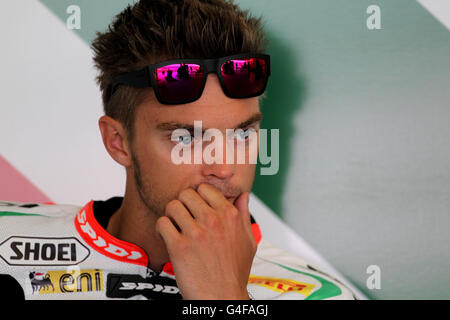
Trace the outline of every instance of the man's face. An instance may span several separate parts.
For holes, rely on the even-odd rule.
[[[177,198],[180,192],[189,187],[196,189],[200,183],[204,182],[215,185],[229,201],[234,202],[242,192],[250,192],[253,184],[256,164],[248,162],[249,142],[239,137],[235,143],[231,143],[226,131],[228,129],[254,130],[258,133],[261,116],[258,98],[240,99],[230,99],[223,92],[216,74],[209,74],[204,91],[200,99],[191,103],[173,106],[159,104],[152,96],[139,106],[135,115],[134,139],[131,146],[133,162],[132,177],[142,200],[148,208],[158,215],[163,215],[166,204],[170,201]],[[172,141],[172,134],[175,129],[193,127],[195,121],[202,121],[202,130],[213,128],[222,131],[223,139],[223,164],[208,164],[202,159],[202,164],[175,164],[171,157],[173,148],[179,143],[185,143],[182,148],[190,148],[194,155],[194,138],[192,144]],[[237,164],[237,161],[225,161],[225,149],[242,147],[244,143],[247,156],[244,164]],[[209,142],[200,142],[204,149]],[[236,149],[233,154],[238,154]]]

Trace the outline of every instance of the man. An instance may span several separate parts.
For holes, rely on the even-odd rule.
[[[27,299],[133,298],[168,299],[353,299],[353,295],[345,286],[302,261],[272,246],[261,238],[260,232],[248,209],[249,196],[255,176],[255,164],[248,161],[254,151],[255,138],[262,116],[258,105],[270,75],[270,58],[265,53],[266,43],[260,20],[253,18],[233,4],[224,0],[141,0],[118,15],[105,33],[99,34],[93,43],[95,65],[99,70],[98,82],[102,92],[105,114],[98,122],[106,150],[114,160],[126,169],[125,197],[91,202],[81,207],[3,203],[0,245],[0,274],[9,274],[21,287]],[[211,130],[224,134],[215,136],[214,143],[224,148],[214,148],[214,162],[196,159],[197,146],[206,147],[214,142],[206,139],[199,141],[196,134]],[[235,153],[224,161],[228,148],[245,150],[245,163],[236,161]],[[189,155],[182,164],[174,162],[174,149],[181,145],[181,152]]]

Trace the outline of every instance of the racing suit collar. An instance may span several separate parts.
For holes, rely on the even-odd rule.
[[[75,218],[75,225],[76,229],[82,238],[94,249],[101,254],[120,262],[136,264],[144,267],[148,267],[148,257],[145,251],[138,246],[132,243],[124,241],[114,237],[105,230],[110,217],[120,207],[123,198],[119,197],[115,197],[105,201],[91,201],[84,206],[78,213]],[[252,229],[255,238],[258,244],[261,239],[261,232],[259,227],[253,217],[251,217]],[[172,263],[168,262],[163,267],[163,272],[174,275]]]
[[[148,266],[148,257],[143,249],[136,245],[116,238],[110,234],[99,224],[94,215],[94,201],[90,201],[78,213],[75,218],[75,227],[82,238],[94,249],[101,254],[118,261],[140,265],[146,267]]]

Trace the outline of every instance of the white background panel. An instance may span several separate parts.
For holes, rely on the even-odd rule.
[[[446,0],[416,0],[423,6],[445,26],[450,30],[450,1]]]
[[[101,199],[123,192],[124,171],[110,159],[103,146],[97,124],[97,120],[102,114],[101,98],[95,80],[96,73],[92,66],[91,51],[88,46],[45,7],[37,1],[4,1],[0,13],[0,30],[10,30],[2,33],[2,42],[6,44],[0,51],[0,59],[4,62],[0,79],[1,96],[0,141],[2,155],[55,202],[75,204],[88,201],[92,198]]]

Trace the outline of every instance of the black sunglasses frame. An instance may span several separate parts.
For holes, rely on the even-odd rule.
[[[248,53],[244,54],[240,54],[214,59],[180,59],[170,60],[150,65],[135,71],[119,75],[113,81],[110,87],[109,100],[120,85],[126,85],[138,88],[144,88],[151,87],[153,88],[157,99],[160,103],[165,104],[172,105],[189,103],[198,100],[203,93],[208,75],[210,73],[216,73],[225,95],[231,98],[249,98],[258,96],[264,93],[267,85],[270,74],[270,55],[264,54],[259,54]],[[201,65],[204,71],[202,87],[198,95],[192,99],[174,102],[166,100],[160,95],[154,74],[156,69],[173,64],[189,63]],[[230,60],[241,59],[248,59],[250,58],[262,58],[266,63],[266,73],[262,89],[254,94],[246,96],[237,96],[230,93],[225,85],[221,70],[221,66],[226,62]]]

